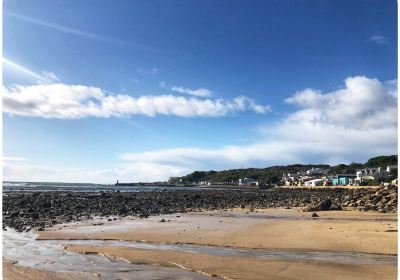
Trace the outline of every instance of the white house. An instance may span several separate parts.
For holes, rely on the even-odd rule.
[[[364,181],[365,180],[373,180],[377,178],[379,178],[385,175],[383,171],[382,171],[380,167],[376,168],[368,168],[360,169],[356,170],[356,178],[353,180],[357,183],[360,183]]]
[[[314,179],[312,180],[307,181],[303,184],[306,186],[312,187],[313,186],[322,186],[324,183],[325,179]]]
[[[259,186],[259,182],[252,178],[245,178],[243,179],[239,179],[239,185],[244,186]]]
[[[302,174],[296,173],[286,173],[284,174],[283,175],[282,180],[285,184],[285,186],[290,186],[295,185],[298,181],[301,175]]]

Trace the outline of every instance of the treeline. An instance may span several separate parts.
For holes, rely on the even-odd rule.
[[[253,178],[259,181],[269,184],[278,183],[282,178],[283,174],[288,173],[304,172],[312,168],[330,168],[329,175],[342,174],[354,174],[357,169],[372,167],[378,167],[385,168],[389,165],[397,165],[398,159],[398,155],[393,155],[389,156],[380,156],[371,158],[365,163],[352,163],[348,165],[344,164],[341,164],[334,166],[323,164],[311,165],[297,164],[282,166],[273,166],[265,168],[229,169],[231,170],[215,171],[196,171],[185,176],[179,177],[170,177],[170,183],[190,183],[203,181],[218,182],[236,182],[241,178]]]

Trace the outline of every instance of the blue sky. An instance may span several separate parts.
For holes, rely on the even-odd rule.
[[[236,168],[242,165],[255,167],[302,162],[312,163],[364,161],[370,156],[397,153],[397,9],[395,1],[125,1],[6,1],[3,6],[3,128],[4,180],[77,181],[111,183],[118,179],[126,181],[159,180],[197,170]]]

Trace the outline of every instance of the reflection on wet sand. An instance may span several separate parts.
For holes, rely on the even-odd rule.
[[[10,260],[18,260],[18,265],[50,271],[76,271],[99,275],[107,279],[169,279],[207,279],[211,276],[228,279],[263,279],[267,276],[271,279],[318,279],[323,273],[324,279],[379,279],[394,279],[397,268],[397,257],[396,252],[397,232],[391,230],[397,228],[397,214],[364,213],[357,211],[342,211],[318,212],[320,218],[316,219],[298,209],[269,209],[250,212],[240,209],[232,209],[227,211],[215,211],[156,216],[145,219],[134,217],[127,217],[116,220],[98,217],[89,221],[62,225],[40,232],[35,235],[26,233],[17,235],[11,231],[3,232],[5,257]]]

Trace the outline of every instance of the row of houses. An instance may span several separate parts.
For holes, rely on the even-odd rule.
[[[219,182],[201,181],[194,184],[204,186],[219,185],[230,185],[249,186],[259,186],[260,184],[261,183],[253,178],[242,178],[237,181],[223,182]]]
[[[353,174],[344,174],[328,175],[330,169],[317,168],[313,168],[305,172],[289,173],[284,174],[282,178],[282,182],[284,186],[310,186],[308,187],[317,186],[354,186],[361,185],[374,180],[381,178],[388,178],[397,173],[397,166],[393,165],[389,165],[384,169],[380,167],[374,168],[367,168],[359,169]]]

